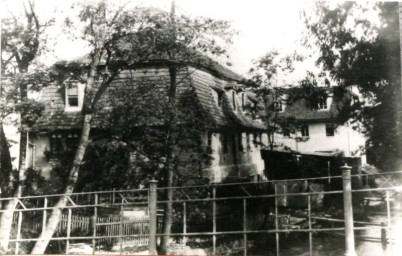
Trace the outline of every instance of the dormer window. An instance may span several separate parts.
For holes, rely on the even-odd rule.
[[[212,94],[214,99],[216,103],[219,107],[222,107],[223,103],[223,94],[224,92],[212,89]]]
[[[66,84],[65,89],[65,110],[68,111],[80,111],[82,107],[83,95],[83,87],[78,84],[68,83],[70,84]]]
[[[245,109],[246,100],[245,97],[245,93],[242,93],[241,97],[242,107],[243,112]]]
[[[219,107],[222,107],[223,96],[223,92],[217,92],[217,103]]]
[[[321,110],[328,109],[327,101],[327,97],[323,96],[320,96],[318,99],[318,110]]]
[[[283,107],[282,102],[280,99],[277,99],[274,103],[274,111],[281,112],[279,111],[283,111]]]
[[[67,101],[68,106],[73,107],[77,107],[79,106],[78,91],[78,85],[74,84],[70,85],[68,85],[66,89]]]
[[[236,110],[236,92],[234,91],[232,91],[232,97],[233,109]]]

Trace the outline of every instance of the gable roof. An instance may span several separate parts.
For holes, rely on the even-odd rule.
[[[311,106],[311,99],[306,96],[296,97],[289,100],[284,100],[285,107],[284,111],[278,113],[278,119],[293,119],[299,122],[344,122],[344,112],[350,110],[350,102],[352,97],[357,99],[357,95],[347,88],[339,87],[316,87],[313,89],[317,92],[332,98],[331,104],[325,109],[319,109]],[[282,95],[287,95],[300,92],[302,89],[300,86],[283,90]],[[342,93],[341,90],[345,90]]]
[[[223,67],[213,72],[190,67],[187,67],[179,72],[177,81],[185,81],[179,84],[177,90],[177,97],[181,97],[191,89],[194,93],[199,107],[208,122],[217,129],[223,129],[264,130],[265,126],[261,123],[253,120],[245,115],[239,108],[235,111],[231,105],[227,94],[223,92],[223,103],[221,107],[218,106],[213,95],[214,90],[225,92],[227,87],[236,83],[241,87],[242,77]],[[99,101],[99,110],[93,115],[92,122],[92,128],[102,128],[103,122],[107,116],[109,111],[113,108],[113,104],[110,100],[113,91],[127,92],[127,94],[135,89],[135,85],[149,85],[161,95],[166,95],[166,84],[169,83],[169,75],[168,70],[164,67],[147,65],[135,70],[126,70],[119,75],[106,91]],[[45,104],[45,110],[42,116],[31,130],[36,131],[41,131],[46,132],[58,130],[80,129],[83,118],[81,112],[65,112],[64,86],[53,84],[46,87],[42,90],[40,101]],[[156,116],[150,116],[146,124],[157,125],[163,125],[163,122]],[[140,95],[141,99],[135,98],[139,104],[143,104],[156,101],[144,95]],[[158,105],[162,105],[160,101]]]

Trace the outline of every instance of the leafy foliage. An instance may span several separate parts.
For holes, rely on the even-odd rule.
[[[256,116],[262,119],[266,123],[269,145],[269,146],[272,151],[276,143],[275,142],[275,134],[293,131],[297,130],[297,125],[292,118],[288,118],[281,120],[278,119],[278,113],[275,107],[275,103],[279,101],[286,89],[282,87],[284,85],[277,86],[277,77],[280,75],[289,74],[294,71],[294,63],[303,60],[303,57],[295,52],[289,55],[283,56],[275,49],[269,52],[254,63],[254,67],[250,69],[249,74],[255,85],[251,88],[256,94],[260,102],[263,102],[263,108],[260,103],[255,105]]]
[[[316,63],[322,66],[323,70],[328,72],[331,79],[341,86],[357,85],[360,91],[369,102],[361,111],[355,111],[353,117],[362,123],[363,131],[368,138],[367,150],[373,163],[380,168],[388,170],[394,170],[399,167],[400,149],[400,130],[397,125],[400,96],[400,69],[399,26],[398,3],[377,3],[371,11],[377,11],[380,21],[378,25],[358,15],[371,10],[354,2],[343,3],[332,7],[327,2],[317,2],[314,10],[311,15],[305,13],[304,20],[307,29],[306,38],[307,45],[316,46],[320,52]]]
[[[89,145],[85,158],[82,174],[77,186],[93,187],[97,189],[128,188],[136,187],[140,184],[146,185],[148,180],[158,178],[162,186],[166,182],[164,177],[169,146],[166,139],[170,136],[174,138],[173,142],[176,146],[175,158],[173,159],[175,176],[175,184],[182,185],[200,177],[202,167],[206,165],[211,158],[205,143],[201,139],[201,134],[209,129],[209,124],[205,119],[197,104],[195,94],[188,81],[186,72],[181,72],[179,86],[184,92],[180,94],[174,110],[177,116],[177,130],[173,133],[167,128],[166,124],[168,117],[168,103],[166,99],[166,90],[160,91],[161,87],[147,83],[141,84],[126,82],[130,86],[128,90],[118,89],[110,90],[109,98],[114,99],[116,103],[106,116],[101,125],[103,129],[109,131],[108,135],[109,139],[99,139]]]

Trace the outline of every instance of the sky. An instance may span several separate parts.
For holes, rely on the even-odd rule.
[[[194,17],[203,16],[231,21],[233,28],[239,32],[233,39],[233,43],[228,50],[231,64],[230,69],[242,75],[246,75],[251,66],[253,61],[262,56],[270,50],[275,48],[280,52],[286,54],[296,50],[304,51],[300,45],[299,40],[304,27],[300,19],[300,11],[312,4],[311,0],[274,1],[264,0],[239,0],[235,1],[225,0],[176,0],[176,12]],[[73,40],[63,33],[60,27],[60,23],[56,23],[56,25],[48,29],[48,33],[56,38],[54,48],[53,56],[47,58],[48,65],[57,60],[66,60],[78,58],[85,54],[86,50],[85,45],[77,40]],[[36,7],[40,17],[56,17],[58,22],[65,20],[61,17],[72,16],[75,10],[71,10],[72,1],[36,0]],[[154,6],[166,10],[170,10],[171,0],[130,0],[131,5]],[[283,83],[288,83],[303,78],[306,70],[314,68],[311,61],[298,66],[294,75]],[[19,0],[0,0],[5,6],[4,11],[17,13],[23,9]]]
[[[286,54],[301,49],[298,41],[304,28],[300,18],[300,11],[313,2],[306,0],[280,1],[258,0],[176,0],[176,14],[185,14],[193,17],[203,16],[231,21],[234,29],[238,31],[238,35],[233,38],[233,44],[228,50],[231,64],[230,69],[246,77],[248,71],[251,67],[252,62],[274,48]],[[69,60],[81,57],[88,51],[84,43],[72,38],[66,34],[61,25],[66,17],[73,17],[77,9],[71,9],[72,0],[35,0],[37,15],[42,21],[51,18],[56,18],[56,24],[46,30],[49,35],[48,46],[54,50],[41,59],[44,63],[50,65],[59,60]],[[22,0],[0,0],[0,13],[2,17],[13,14],[17,17],[23,14]],[[130,0],[130,4],[135,5],[147,6],[151,5],[166,10],[170,10],[171,0]],[[296,71],[291,77],[283,77],[283,83],[290,83],[304,77],[306,69],[314,68],[311,62],[300,64]],[[16,127],[6,126],[7,137],[18,138]],[[17,143],[9,149],[16,158],[12,164],[17,165],[18,150]],[[125,0],[112,0],[116,2]]]

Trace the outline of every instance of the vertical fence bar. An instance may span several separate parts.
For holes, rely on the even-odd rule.
[[[17,240],[16,244],[15,253],[17,256],[19,253],[19,240],[21,237],[21,232],[22,216],[22,211],[18,211],[18,217],[17,232],[17,236],[16,238]]]
[[[393,252],[393,244],[392,246],[393,240],[392,242],[393,237],[391,233],[391,214],[390,200],[389,196],[389,192],[387,189],[386,193],[386,197],[387,213],[387,229],[389,245],[390,245],[391,255]]]
[[[119,232],[119,255],[123,254],[122,253],[123,247],[123,221],[124,205],[123,206],[124,201],[123,198],[121,202],[122,204],[120,209]]]
[[[92,233],[93,237],[94,237],[92,241],[92,245],[93,249],[92,254],[95,254],[96,248],[96,241],[95,237],[97,236],[97,226],[98,210],[98,206],[97,208],[98,202],[98,195],[97,192],[94,196],[94,205],[95,203],[94,209],[93,224],[92,229]]]
[[[157,254],[156,249],[156,242],[157,220],[157,181],[155,180],[150,180],[149,183],[149,197],[148,195],[149,201],[149,254],[151,255],[155,255]]]
[[[308,195],[308,221],[310,231],[312,229],[311,214],[311,195]],[[310,256],[314,255],[313,254],[313,246],[312,233],[313,232],[309,231],[309,248]]]
[[[350,174],[351,170],[351,167],[346,165],[341,168],[342,172],[343,188],[344,213],[345,225],[345,256],[356,256],[354,238],[354,233],[353,212],[352,203],[351,182],[351,178]]]
[[[42,227],[42,232],[44,232],[47,220],[47,212],[46,210],[48,201],[46,197],[44,199],[44,208],[43,212]]]
[[[243,200],[243,231],[246,232],[247,230],[247,211],[246,213],[247,207],[247,203],[245,197]],[[247,254],[247,234],[245,233],[243,234],[244,246],[244,256],[248,255]]]
[[[71,208],[68,208],[68,212],[67,227],[67,231],[66,238],[67,236],[66,243],[66,254],[69,254],[70,239],[71,229],[72,210]]]
[[[213,199],[212,203],[213,217],[213,253],[211,254],[216,255],[216,222],[216,200],[215,202],[216,194],[216,187],[214,184],[212,188],[213,189],[212,193]]]
[[[187,238],[185,234],[187,233],[187,209],[186,202],[183,202],[183,235],[184,233],[183,240],[183,254],[186,255],[186,246]]]
[[[278,191],[277,182],[274,183],[275,193],[275,229],[278,230],[279,228],[278,210],[278,195],[277,197]],[[279,238],[279,233],[277,232],[275,233],[276,241],[276,255],[279,256],[280,254],[279,247],[280,249]]]
[[[330,190],[331,184],[331,174],[330,172],[331,168],[331,164],[329,160],[328,163],[328,190]]]
[[[309,195],[307,196],[308,214],[308,222],[309,228],[310,230],[312,229],[311,214],[311,195]],[[310,256],[312,256],[313,246],[312,236],[312,232],[310,231],[309,230],[309,250]],[[305,183],[306,191],[309,192],[311,191],[310,186],[308,180],[305,180]]]

